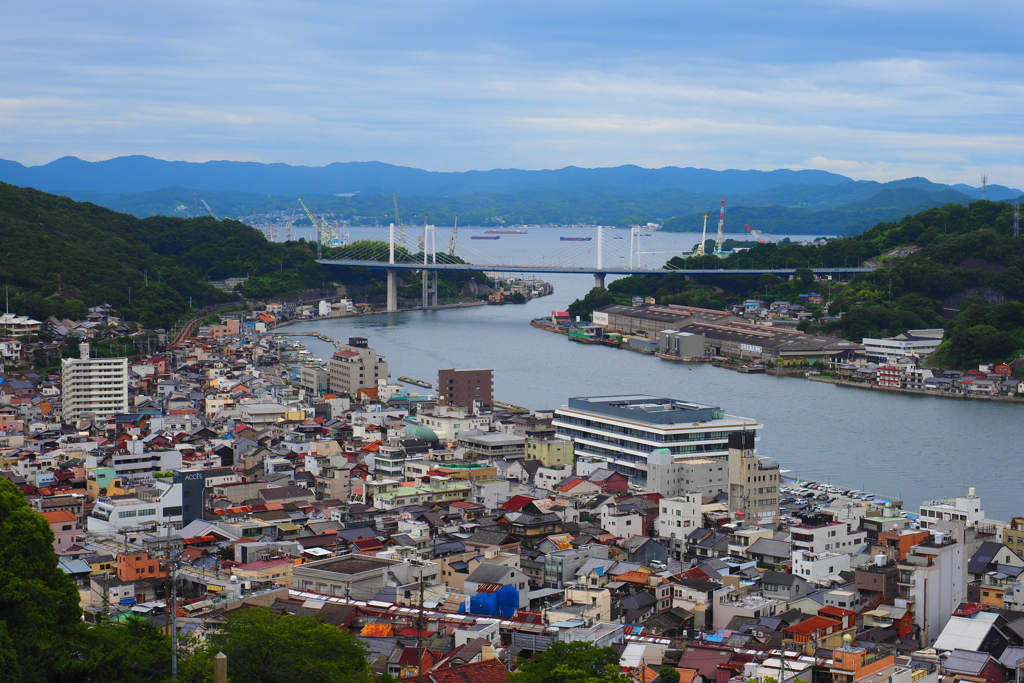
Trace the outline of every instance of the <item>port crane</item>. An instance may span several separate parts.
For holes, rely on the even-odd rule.
[[[291,241],[293,238],[293,227],[296,220],[295,210],[293,208],[292,215],[286,221],[284,229],[285,231],[285,237],[286,241]]]
[[[704,220],[703,225],[701,242],[697,247],[696,252],[695,252],[697,256],[703,256],[705,252],[705,247],[707,228],[707,222],[708,216],[706,213],[703,217]]]
[[[334,229],[341,239],[343,245],[347,245],[350,239],[350,235],[343,221],[339,220],[333,212],[332,210],[331,213]]]
[[[199,199],[209,213],[211,217],[212,217],[216,220],[220,220],[213,211],[208,204],[204,199]]]
[[[763,238],[759,232],[753,229],[748,225],[745,224],[744,227],[756,238],[759,243],[764,244],[768,244],[769,242]]]
[[[456,214],[455,217],[453,232],[450,239],[448,253],[452,256],[454,256],[456,252],[457,232],[458,222],[458,214]]]
[[[338,240],[338,236],[333,226],[329,225],[324,219],[315,217],[309,209],[300,198],[299,202],[312,224],[317,233],[317,258],[322,260],[322,246],[326,242],[330,245]]]
[[[261,229],[268,241],[276,241],[277,237],[277,232],[276,227],[266,221],[253,210],[252,213],[254,220],[258,227]]]
[[[722,198],[718,227],[718,233],[716,243],[715,254],[723,254],[724,230],[724,218],[725,200]]]
[[[399,229],[398,243],[401,247],[405,248],[405,229],[401,222],[399,212],[397,200],[397,194],[393,193],[394,210],[396,227]]]

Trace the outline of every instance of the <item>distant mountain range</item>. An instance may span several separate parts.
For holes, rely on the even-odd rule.
[[[571,167],[555,170],[528,171],[512,169],[457,172],[436,172],[375,162],[334,163],[324,167],[312,167],[228,161],[213,161],[201,163],[164,161],[144,156],[126,156],[98,162],[89,162],[68,156],[40,166],[28,167],[13,161],[0,160],[0,181],[50,192],[87,191],[106,193],[151,191],[169,187],[197,188],[204,191],[243,192],[282,195],[315,194],[319,195],[348,194],[453,195],[480,192],[506,192],[542,188],[574,189],[593,186],[638,190],[669,188],[735,194],[754,192],[788,184],[837,184],[851,180],[843,176],[816,170],[743,171],[669,167],[651,170],[632,165],[592,169]]]
[[[597,223],[617,225],[661,221],[667,230],[699,231],[704,212],[716,217],[721,199],[727,200],[727,231],[741,233],[745,222],[762,231],[778,234],[856,234],[881,221],[891,221],[948,202],[965,204],[981,197],[980,189],[961,184],[949,186],[918,177],[888,182],[856,181],[841,175],[815,170],[717,170],[670,167],[649,170],[636,166],[591,169],[572,167],[555,170],[529,171],[506,169],[459,172],[435,172],[374,162],[335,163],[321,168],[222,160],[202,163],[164,161],[143,156],[128,156],[92,163],[69,156],[35,168],[0,159],[0,181],[64,195],[142,217],[152,215],[196,215],[203,210],[197,199],[205,199],[219,215],[243,218],[255,213],[292,212],[300,195],[313,209],[356,224],[385,224],[394,220],[392,193],[398,194],[403,221],[451,225],[458,213],[460,225]],[[990,184],[987,195],[992,201],[1020,198],[1022,191]]]

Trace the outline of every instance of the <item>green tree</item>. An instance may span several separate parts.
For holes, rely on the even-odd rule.
[[[207,650],[211,660],[214,653],[222,652],[227,656],[230,679],[237,682],[250,681],[256,675],[261,683],[369,683],[370,670],[361,645],[350,632],[319,622],[314,616],[279,615],[265,608],[245,608],[229,614],[225,622],[209,640]]]
[[[664,666],[659,669],[659,677],[660,683],[679,683],[680,677],[680,673],[674,668],[670,666]]]
[[[568,306],[568,311],[573,318],[578,317],[582,320],[590,320],[594,309],[607,305],[617,303],[614,295],[605,288],[595,287],[581,300],[577,300]]]
[[[586,642],[573,642],[569,643],[555,642],[549,648],[521,666],[510,678],[510,683],[624,683],[628,680],[619,670],[620,655],[612,648],[599,646]]]
[[[13,642],[8,635],[5,622],[0,621],[0,683],[20,683],[22,680],[20,667],[16,650]]]
[[[70,662],[70,654],[84,631],[79,604],[79,594],[72,580],[58,568],[58,560],[53,548],[53,533],[45,519],[29,507],[22,493],[8,480],[0,477],[0,621],[14,647],[23,680],[27,682],[51,680]],[[0,638],[0,654],[6,649]]]
[[[517,304],[521,304],[526,303],[527,299],[526,299],[525,295],[520,292],[515,292],[512,296],[512,302]]]
[[[78,647],[80,655],[69,667],[69,678],[86,681],[99,680],[111,680],[120,683],[146,683],[170,678],[171,640],[169,636],[150,624],[137,618],[130,618],[121,624],[107,624],[88,629]]]

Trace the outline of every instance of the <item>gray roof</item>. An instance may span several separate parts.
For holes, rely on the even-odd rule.
[[[942,667],[947,671],[950,671],[975,675],[979,675],[991,657],[990,653],[967,650],[954,649]]]
[[[762,585],[768,584],[775,585],[792,585],[797,582],[803,580],[802,577],[787,573],[771,571],[766,571],[762,576]]]
[[[515,568],[487,562],[483,562],[466,578],[466,582],[479,583],[503,584],[507,582],[507,577],[510,572],[514,571]]]
[[[791,544],[787,542],[764,538],[760,538],[751,545],[747,552],[772,557],[784,557],[789,558],[791,555]]]
[[[1024,662],[1024,647],[1011,646],[1006,648],[999,658],[1000,663],[1006,668],[1015,669],[1020,663]]]

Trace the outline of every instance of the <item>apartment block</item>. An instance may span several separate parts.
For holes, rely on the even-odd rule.
[[[62,364],[62,394],[65,420],[71,421],[86,417],[128,413],[128,358],[91,358],[89,344],[80,344],[80,357],[76,359],[63,359]]]
[[[386,379],[390,376],[385,359],[377,354],[373,348],[369,347],[367,339],[360,337],[350,337],[347,344],[337,344],[329,364],[328,374],[330,391],[343,396],[355,395],[360,389],[377,388],[379,379]]]
[[[444,397],[449,404],[472,408],[475,402],[482,407],[489,408],[493,406],[493,369],[439,369],[438,384],[439,397]]]

